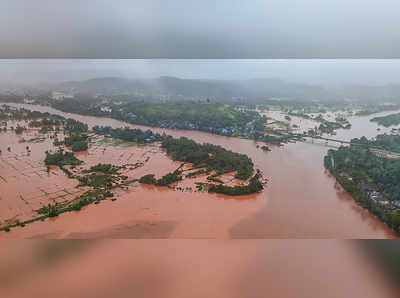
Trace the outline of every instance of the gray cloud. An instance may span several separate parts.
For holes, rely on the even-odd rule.
[[[91,59],[87,60],[73,59],[17,59],[15,60],[0,60],[0,84],[21,83],[36,83],[57,82],[71,80],[82,80],[94,78],[114,76],[126,78],[155,78],[161,76],[173,76],[185,79],[202,79],[237,80],[279,78],[283,80],[294,82],[316,84],[360,84],[375,85],[400,84],[400,59],[299,59],[232,59],[214,60],[204,59],[108,59],[103,60]]]
[[[400,37],[398,33],[400,4],[397,0],[337,0],[333,1],[309,0],[282,0],[278,1],[256,0],[247,1],[233,0],[205,0],[201,1],[187,0],[138,0],[134,1],[122,0],[93,0],[89,1],[67,0],[52,1],[46,0],[2,0],[0,7],[0,58],[215,58],[324,58],[347,57],[359,58],[372,57],[381,58],[400,57]]]

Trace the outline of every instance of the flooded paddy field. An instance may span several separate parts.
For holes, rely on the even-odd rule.
[[[126,176],[128,181],[135,180],[147,174],[153,174],[158,178],[183,166],[184,179],[174,183],[168,187],[158,187],[134,182],[112,190],[118,201],[114,202],[109,199],[96,206],[89,206],[77,211],[14,228],[8,233],[1,233],[5,237],[40,237],[61,238],[65,237],[80,238],[115,237],[131,238],[154,237],[190,237],[194,227],[203,220],[203,228],[199,231],[203,236],[228,237],[229,226],[244,215],[239,214],[231,219],[232,213],[219,217],[222,224],[219,229],[215,229],[216,220],[206,223],[210,213],[223,213],[225,208],[223,201],[230,197],[222,195],[212,195],[196,191],[196,182],[207,183],[207,175],[203,174],[187,177],[185,176],[200,169],[192,169],[192,165],[173,161],[161,148],[159,143],[140,145],[91,134],[88,150],[74,153],[76,157],[83,162],[80,166],[66,166],[74,175],[78,175],[98,164],[110,164],[121,167],[120,174]],[[46,151],[55,152],[60,149],[53,144],[53,132],[45,134],[33,129],[29,129],[18,135],[14,131],[0,132],[0,141],[2,153],[0,157],[0,226],[5,226],[37,218],[39,209],[50,204],[61,203],[72,200],[87,191],[89,186],[78,187],[79,181],[69,177],[55,165],[47,168],[44,162]],[[235,172],[225,174],[220,177],[224,184],[231,186],[243,184],[245,181],[234,178]],[[203,200],[214,196],[212,212],[209,210],[199,214],[196,210],[201,207]],[[174,233],[177,223],[183,221],[187,223]],[[240,196],[244,201],[255,196]],[[188,194],[197,200],[187,201]],[[86,224],[82,223],[76,216],[85,220]],[[96,213],[89,212],[92,208],[96,208]],[[58,138],[63,138],[62,133],[58,133]],[[22,126],[27,123],[18,123]]]
[[[54,202],[71,199],[83,191],[76,188],[77,181],[66,179],[65,174],[55,167],[50,168],[49,173],[44,163],[45,151],[54,149],[53,141],[48,134],[39,134],[37,130],[29,130],[20,135],[16,135],[14,131],[0,132],[0,149],[2,152],[0,156],[0,226],[12,223],[18,220],[22,221],[30,219],[37,215],[35,210],[39,209],[42,205],[46,205],[50,202]]]

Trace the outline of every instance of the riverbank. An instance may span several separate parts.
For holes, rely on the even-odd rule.
[[[393,229],[400,234],[400,202],[398,173],[400,169],[400,160],[384,157],[373,152],[368,148],[352,145],[345,147],[341,147],[337,150],[329,150],[327,155],[324,158],[325,167],[335,176],[337,180],[348,193],[356,200],[359,205],[368,210]],[[352,140],[357,143],[361,142],[366,145],[372,145],[379,144],[384,147],[389,147],[399,151],[400,137],[396,136],[383,135],[379,135],[373,140],[369,140],[365,138],[356,139]]]
[[[160,236],[168,238],[345,238],[390,238],[397,237],[395,233],[366,210],[356,204],[349,194],[339,188],[333,176],[324,169],[323,158],[329,148],[325,144],[289,143],[283,147],[271,146],[268,153],[256,147],[264,144],[248,140],[214,135],[201,132],[150,128],[154,132],[164,133],[177,137],[185,136],[199,143],[212,143],[233,151],[248,155],[269,180],[269,186],[261,193],[234,199],[223,195],[174,191],[163,188],[155,192],[153,187],[149,190],[143,185],[131,185],[131,194],[125,194],[117,205],[110,202],[91,208],[84,207],[80,213],[71,212],[55,219],[31,224],[22,229],[16,228],[12,234],[2,233],[1,237],[47,237],[68,238],[77,233],[102,233],[93,235],[105,235],[118,237],[120,228],[124,227],[127,238],[134,227],[142,229],[144,234],[152,235],[151,229],[163,221],[173,222],[168,233]],[[338,130],[337,137],[344,139],[376,134],[376,124],[369,122],[368,117],[350,117],[352,130]],[[98,125],[117,127],[124,127],[128,124],[111,119],[68,114],[46,107],[23,105],[29,108],[62,115],[83,121],[91,127]],[[135,222],[136,218],[150,224],[145,225]],[[128,125],[133,128],[149,129],[148,127]],[[95,221],[102,217],[107,218],[97,225]],[[152,226],[151,222],[158,224]]]
[[[114,196],[113,191],[117,188],[125,188],[136,182],[166,186],[175,191],[192,192],[202,191],[220,193],[228,195],[247,195],[261,191],[263,187],[261,173],[253,168],[253,162],[245,155],[228,151],[221,147],[209,144],[198,144],[186,138],[175,139],[170,136],[155,134],[148,130],[131,129],[126,127],[124,129],[99,126],[94,127],[94,133],[88,130],[88,126],[78,121],[46,113],[32,112],[22,109],[15,109],[3,105],[0,116],[8,121],[13,121],[22,131],[14,130],[14,126],[9,128],[7,122],[3,121],[4,130],[1,126],[2,137],[6,138],[15,135],[18,139],[18,145],[8,146],[8,156],[15,156],[12,152],[31,142],[25,140],[26,125],[37,127],[35,132],[36,139],[41,138],[43,143],[47,140],[46,146],[40,154],[46,153],[39,171],[48,173],[38,176],[42,178],[42,191],[49,197],[41,199],[34,208],[31,201],[37,198],[18,192],[19,198],[33,211],[28,215],[20,216],[18,207],[5,218],[0,217],[0,230],[9,232],[11,228],[21,227],[34,222],[57,216],[65,212],[78,211],[83,207],[93,203],[97,204]],[[164,156],[163,148],[167,151],[168,157],[180,163],[178,169],[165,173],[156,181],[154,171],[159,176],[158,170],[152,169],[141,178],[137,174],[137,169],[143,167],[153,156],[134,162],[115,165],[105,158],[104,153],[108,147],[116,144],[114,137],[119,139],[118,146],[123,146],[130,159],[140,146],[146,150],[156,149]],[[56,194],[44,191],[50,186],[46,184],[51,173],[51,166],[57,167],[70,179],[75,180],[80,183],[72,191],[65,190]],[[183,174],[183,168],[188,161],[193,165],[184,171],[203,169],[207,175],[206,179],[197,175]],[[82,161],[74,155],[81,153],[94,156],[101,163],[88,165],[84,157]],[[26,155],[18,156],[22,163],[29,163],[31,148],[26,146]],[[9,182],[10,176],[1,177],[4,185],[10,187]],[[142,178],[149,176],[158,183],[145,182]],[[73,150],[76,143],[82,143],[84,148],[77,150]],[[185,187],[179,182],[190,177],[191,185],[185,182]],[[219,178],[223,174],[225,179],[231,177],[227,183]],[[15,199],[7,198],[8,203],[14,204]],[[74,193],[79,194],[72,198],[66,196]],[[8,167],[14,167],[12,162],[7,163]],[[93,151],[93,146],[99,147],[97,151]],[[65,151],[70,148],[77,153]],[[57,123],[53,122],[52,118],[57,119]],[[34,114],[35,120],[30,119]]]

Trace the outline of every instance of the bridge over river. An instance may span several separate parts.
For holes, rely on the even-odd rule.
[[[290,135],[294,138],[298,140],[302,140],[308,138],[319,140],[323,140],[327,142],[325,143],[332,142],[336,142],[342,144],[347,144],[353,146],[357,146],[364,147],[369,149],[375,154],[382,157],[393,158],[400,158],[400,153],[386,150],[380,147],[374,146],[368,145],[370,144],[357,143],[338,139],[330,138],[319,136],[314,136],[295,134]]]

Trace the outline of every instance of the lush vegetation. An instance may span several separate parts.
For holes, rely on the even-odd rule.
[[[92,173],[94,174],[84,176],[80,176],[76,178],[81,182],[81,186],[82,185],[90,186],[96,188],[101,188],[101,187],[109,189],[110,188],[117,182],[119,181],[119,176],[117,175],[105,174],[98,174]]]
[[[44,161],[47,166],[52,165],[56,165],[60,167],[67,165],[70,165],[74,166],[82,164],[82,161],[76,158],[74,154],[71,152],[58,151],[60,152],[52,153],[47,152],[46,155],[45,161]]]
[[[363,144],[372,146],[385,150],[400,153],[400,135],[396,135],[383,134],[379,135],[374,139],[370,140],[364,137],[352,139],[351,142],[358,144]]]
[[[15,129],[15,133],[18,134],[22,134],[22,133],[25,129],[25,128],[18,125]]]
[[[381,112],[395,110],[400,108],[400,107],[398,104],[386,105],[382,105],[370,104],[366,106],[365,106],[360,110],[355,113],[355,115],[360,116],[366,116]]]
[[[247,123],[253,119],[254,115],[250,112],[244,112],[238,111],[229,106],[215,103],[209,103],[189,101],[173,102],[167,102],[163,103],[157,102],[152,102],[134,101],[115,109],[114,107],[112,115],[116,117],[130,122],[144,125],[162,127],[184,129],[192,129],[224,134],[231,135],[247,125]]]
[[[72,146],[74,143],[79,142],[84,142],[86,141],[88,137],[85,135],[81,135],[75,134],[64,138],[64,144],[67,146]]]
[[[215,170],[220,174],[235,171],[237,171],[236,178],[247,180],[253,172],[253,162],[246,155],[233,152],[216,145],[206,143],[202,144],[197,143],[194,141],[184,137],[177,139],[170,136],[164,139],[161,146],[166,149],[167,153],[171,156],[173,160],[192,163],[194,167],[203,167],[208,169],[206,170]]]
[[[83,174],[88,174],[90,175],[78,176],[73,177],[80,181],[81,185],[90,186],[94,188],[99,188],[110,189],[120,184],[129,177],[121,175],[118,171],[124,166],[115,166],[111,164],[101,164],[101,163],[94,166],[87,170],[82,171]]]
[[[188,178],[194,177],[198,175],[204,174],[208,174],[206,173],[210,172],[204,169],[202,169],[192,172],[189,173],[185,176]]]
[[[169,173],[168,173],[159,179],[156,179],[154,175],[151,174],[145,175],[139,179],[139,182],[145,184],[153,184],[159,186],[167,186],[175,182],[182,180],[182,175],[181,177],[182,172],[178,169],[173,172]]]
[[[162,140],[162,136],[158,133],[154,134],[151,130],[144,131],[139,129],[132,129],[127,127],[123,128],[115,128],[99,126],[96,126],[92,129],[98,134],[108,136],[126,141],[139,143],[140,144],[153,142]]]
[[[211,171],[215,171],[215,173],[207,177],[208,180],[218,184],[208,183],[198,183],[198,190],[227,194],[228,195],[242,195],[257,192],[263,189],[263,185],[260,180],[261,176],[259,171],[251,178],[254,171],[252,161],[245,155],[229,151],[219,146],[208,144],[199,144],[189,139],[183,137],[178,139],[168,136],[163,140],[162,145],[173,160],[180,161],[193,164],[193,169],[198,168],[202,169],[190,173],[185,176],[189,178],[200,174],[207,173]],[[162,186],[167,186],[174,182],[182,180],[182,170],[179,168],[173,172],[167,174],[157,180],[154,175],[150,174],[145,175],[139,179],[140,183],[157,185]],[[244,180],[250,179],[248,184],[243,186],[236,186],[232,187],[224,185],[222,180],[219,179],[218,176],[230,172],[236,172],[235,177]]]
[[[337,150],[329,150],[324,162],[326,167],[333,173],[338,181],[354,198],[361,205],[367,208],[394,229],[400,233],[400,159],[393,159],[376,156],[373,152],[363,147],[357,146],[350,146],[348,147],[342,147]],[[358,138],[352,142],[359,142]],[[369,142],[374,145],[374,140]],[[367,142],[365,138],[361,141]],[[400,142],[396,144],[400,145]]]
[[[139,179],[139,183],[148,184],[154,184],[154,186],[157,182],[157,180],[153,174],[148,174],[143,176]]]
[[[102,164],[100,163],[96,165],[91,167],[89,170],[84,170],[83,173],[90,173],[101,172],[105,174],[116,174],[120,168],[111,164]]]
[[[73,152],[77,152],[84,151],[88,149],[88,143],[85,141],[78,141],[80,142],[76,142],[72,144],[71,149]]]
[[[44,118],[40,120],[32,120],[29,124],[30,127],[35,127],[52,126],[58,126],[62,125],[62,120],[58,119],[58,117],[54,119],[52,119]]]
[[[64,100],[54,101],[52,102],[52,106],[57,109],[66,112],[94,116],[102,116],[106,115],[99,110],[100,109],[95,108],[98,103],[98,99],[91,97],[81,95],[76,98],[69,98]]]
[[[60,203],[50,204],[44,206],[37,210],[37,213],[43,215],[47,217],[53,217],[57,216],[62,213],[72,211],[79,211],[82,207],[90,204],[97,200],[100,201],[112,196],[114,194],[107,190],[101,189],[96,189],[87,191],[73,200]]]
[[[156,185],[163,186],[167,186],[171,184],[172,183],[182,180],[181,172],[179,169],[171,173],[168,173],[159,179],[157,180]]]
[[[234,196],[238,195],[242,195],[254,193],[261,191],[263,189],[263,185],[261,181],[260,182],[261,176],[260,171],[256,171],[258,172],[252,177],[247,185],[241,186],[228,186],[221,184],[201,183],[197,183],[198,190],[224,194]]]
[[[134,100],[118,105],[111,103],[105,106],[98,101],[94,100],[69,100],[58,101],[53,104],[54,107],[63,111],[87,115],[106,116],[131,123],[155,127],[199,130],[219,134],[231,136],[248,136],[251,129],[248,124],[253,120],[259,118],[259,114],[252,111],[240,111],[235,109],[231,106],[217,103],[192,101],[170,101],[164,102],[156,101],[140,101]],[[106,108],[109,112],[104,112],[102,108]]]
[[[87,132],[88,130],[88,125],[79,121],[72,119],[66,119],[64,123],[64,129],[69,132],[72,133],[78,133]]]
[[[87,135],[79,134],[73,134],[68,137],[65,137],[64,142],[64,143],[66,146],[70,146],[72,151],[74,152],[78,152],[87,150],[88,148],[88,137]]]
[[[387,127],[399,125],[400,123],[400,113],[394,113],[396,114],[392,114],[385,116],[372,118],[370,121],[377,122],[379,126],[380,125]]]

